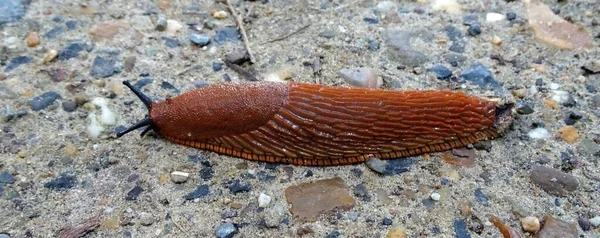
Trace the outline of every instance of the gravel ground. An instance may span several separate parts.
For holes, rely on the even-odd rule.
[[[0,0],[0,139],[0,237],[358,237],[464,237],[502,237],[500,231],[489,220],[495,216],[514,231],[530,238],[543,225],[537,235],[562,234],[557,237],[600,237],[600,93],[600,3],[596,0],[543,1],[554,13],[581,28],[591,39],[591,47],[584,49],[560,49],[537,38],[530,24],[524,3],[519,1],[359,1],[232,1],[238,13],[242,12],[244,26],[255,62],[250,65],[236,23],[226,4],[208,1],[34,1]],[[257,163],[176,145],[155,134],[140,138],[136,132],[117,139],[114,134],[147,115],[144,105],[120,83],[129,79],[154,99],[162,100],[210,83],[247,80],[225,65],[225,60],[238,63],[261,79],[280,79],[340,86],[377,86],[390,89],[450,89],[517,102],[518,116],[504,137],[461,150],[371,164],[322,168]],[[347,195],[354,203],[318,217],[315,221],[305,221],[292,214],[285,190],[302,184],[338,177],[342,185],[324,181],[325,187]],[[332,197],[330,202],[342,204],[341,197]],[[309,202],[313,193],[299,200]]]

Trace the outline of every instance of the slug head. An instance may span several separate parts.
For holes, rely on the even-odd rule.
[[[154,124],[152,119],[148,114],[146,117],[137,123],[131,126],[125,130],[116,134],[118,138],[126,134],[139,128],[146,127],[142,133],[141,132],[141,136],[143,136],[150,130],[154,128]],[[152,102],[150,98],[143,94],[140,90],[136,88],[128,81],[124,81],[123,84],[127,86],[144,104],[148,109],[148,111],[150,111],[152,106]]]

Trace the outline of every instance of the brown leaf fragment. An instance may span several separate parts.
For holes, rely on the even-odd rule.
[[[519,238],[522,236],[518,232],[504,223],[497,217],[492,215],[489,219],[500,231],[504,238]]]
[[[58,235],[61,238],[77,238],[82,237],[87,234],[94,231],[96,229],[101,225],[100,221],[97,216],[84,221],[81,223],[74,225],[61,228]]]
[[[349,190],[342,179],[336,176],[335,178],[320,180],[313,182],[304,183],[288,187],[285,191],[286,200],[292,205],[290,210],[296,220],[297,218],[302,222],[306,221],[313,222],[317,220],[318,216],[330,213],[338,209],[344,211],[349,210],[355,206],[355,202],[353,197],[349,195]]]
[[[455,165],[463,167],[473,167],[474,165],[475,159],[474,157],[460,158],[456,157],[451,154],[447,152],[443,153],[442,153],[441,157],[443,161],[449,164]]]

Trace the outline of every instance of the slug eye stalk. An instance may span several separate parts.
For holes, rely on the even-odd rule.
[[[144,130],[140,135],[142,137],[153,128],[154,124],[151,117],[148,114],[144,119],[135,124],[131,126],[125,130],[116,134],[117,138],[118,138],[126,134],[139,128],[145,127],[148,126]],[[123,84],[127,86],[144,104],[148,109],[149,111],[151,108],[152,102],[150,98],[144,94],[138,89],[132,85],[129,81],[124,81]]]

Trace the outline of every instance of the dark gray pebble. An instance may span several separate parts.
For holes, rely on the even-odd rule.
[[[7,171],[4,171],[0,173],[0,183],[2,183],[11,184],[15,182],[15,178]]]
[[[173,92],[177,94],[181,93],[180,92],[180,90],[178,89],[172,84],[166,81],[163,81],[161,84],[161,88],[172,91]]]
[[[452,41],[452,43],[449,49],[451,51],[458,53],[464,53],[465,49],[465,41],[464,41],[462,33],[455,27],[451,25],[447,25],[444,29],[448,38]]]
[[[393,224],[393,220],[389,217],[385,217],[382,222],[382,224],[388,226]]]
[[[326,236],[324,237],[326,238],[336,238],[342,235],[341,234],[339,231],[336,230],[331,232]]]
[[[180,44],[179,45],[179,40],[172,38],[167,37],[163,37],[164,42],[165,40],[165,45],[170,48],[177,48]]]
[[[277,168],[280,165],[276,163],[267,163],[269,162],[265,163],[265,169],[273,170]]]
[[[388,159],[386,168],[383,174],[386,175],[396,175],[410,171],[411,166],[416,162],[417,162],[417,160],[413,158],[400,158],[398,159],[389,160]]]
[[[536,78],[536,80],[535,85],[538,86],[542,86],[544,85],[543,80],[542,78]]]
[[[437,79],[447,79],[451,77],[452,75],[452,71],[445,66],[443,65],[435,65],[427,70],[427,71],[432,72],[436,74]]]
[[[489,141],[480,141],[473,144],[474,148],[478,150],[484,150],[489,152],[490,150],[491,152],[492,145],[491,141],[487,140]]]
[[[275,175],[271,175],[264,171],[260,171],[256,174],[258,179],[258,180],[262,182],[269,182],[273,181],[276,177]]]
[[[229,189],[231,193],[236,194],[244,192],[249,192],[251,189],[251,185],[248,183],[238,181],[240,180],[235,180],[229,185]]]
[[[518,109],[517,107],[517,112],[520,114],[525,115],[532,114],[534,111],[529,104],[524,103],[524,104],[519,105]]]
[[[234,236],[237,232],[236,228],[235,227],[232,223],[225,223],[216,228],[216,236],[219,238],[230,238]]]
[[[333,38],[334,36],[335,38],[335,32],[330,30],[325,30],[327,31],[320,32],[318,35],[318,36],[323,37],[329,39]]]
[[[422,205],[429,209],[431,209],[435,207],[435,201],[429,197],[422,200]]]
[[[89,46],[85,43],[80,41],[76,41],[70,43],[64,48],[59,52],[59,59],[62,60],[67,60],[78,56],[81,51],[86,50],[91,50]]]
[[[44,34],[45,39],[46,38],[51,39],[55,38],[64,32],[65,30],[63,26],[57,26]]]
[[[237,48],[234,50],[226,56],[226,61],[231,63],[239,65],[249,61],[250,59],[248,52],[243,48]]]
[[[185,196],[185,199],[188,200],[192,200],[203,197],[207,196],[209,193],[209,185],[203,184],[201,185],[199,185],[196,189]]]
[[[62,173],[57,177],[50,181],[44,184],[44,187],[50,189],[61,190],[65,190],[73,188],[76,186],[77,182],[76,176],[74,174],[67,172],[63,172],[65,173]]]
[[[223,44],[227,42],[232,42],[239,41],[240,39],[240,33],[238,29],[236,27],[230,26],[231,27],[226,27],[216,30],[215,36],[213,38],[214,42],[218,44]]]
[[[70,20],[66,22],[65,23],[65,24],[69,30],[72,30],[76,28],[77,26],[77,22],[74,20]]]
[[[237,216],[238,214],[238,212],[234,210],[227,210],[229,211],[224,211],[221,215],[221,217],[222,219],[233,218]]]
[[[75,111],[77,108],[77,103],[74,101],[72,100],[62,101],[62,106],[64,111],[69,112]]]
[[[379,41],[373,39],[369,39],[368,41],[369,49],[372,51],[377,51],[380,47],[380,45]]]
[[[512,12],[508,12],[507,14],[506,12],[506,19],[510,21],[515,20],[517,16],[516,13]]]
[[[588,218],[581,217],[578,219],[578,223],[580,227],[583,231],[589,231],[591,228],[591,224]]]
[[[585,86],[588,92],[591,93],[597,93],[597,89],[592,85],[588,84]]]
[[[471,237],[469,231],[468,233],[466,222],[463,220],[455,220],[453,223],[454,231],[455,229],[455,234],[456,238],[469,238]]]
[[[9,72],[18,67],[21,65],[26,64],[31,62],[33,58],[29,56],[19,56],[12,58],[9,62],[4,71],[7,72]]]
[[[156,23],[155,28],[155,29],[159,31],[163,31],[166,30],[168,23],[167,19],[160,15]]]
[[[489,197],[485,194],[481,188],[477,188],[475,191],[474,196],[475,194],[475,200],[479,202],[481,204],[485,206],[489,205],[488,204]]]
[[[206,181],[207,181],[213,178],[213,174],[214,174],[212,167],[205,167],[200,170],[200,178]]]
[[[96,56],[92,64],[91,75],[96,78],[106,78],[111,76],[117,73],[121,72],[122,63],[115,57],[113,56],[108,56],[104,57],[100,56]]]
[[[378,24],[379,22],[379,20],[375,18],[368,17],[364,17],[366,18],[363,18],[363,21],[368,23],[369,24]]]
[[[140,89],[149,84],[153,83],[154,80],[152,78],[148,77],[145,77],[140,80],[136,82],[135,82],[133,86],[139,89]]]
[[[144,190],[144,189],[137,185],[131,189],[127,194],[125,198],[125,199],[130,201],[137,200],[137,199],[139,196]]]
[[[4,24],[17,21],[21,19],[25,14],[31,1],[13,0],[2,0],[0,3],[0,26],[4,25]]]
[[[203,35],[197,34],[190,34],[189,38],[190,40],[191,41],[198,46],[202,47],[207,45],[209,44],[211,39],[210,36]]]
[[[363,201],[368,202],[372,201],[371,200],[371,195],[370,195],[366,186],[367,185],[362,184],[358,184],[354,189],[354,194],[355,196],[363,199]]]
[[[190,155],[189,157],[188,155],[188,160],[195,163],[201,162],[200,161],[205,159],[203,155]]]
[[[567,99],[563,104],[564,106],[569,107],[574,107],[576,104],[576,102],[572,95],[569,94]]]
[[[468,81],[482,88],[486,88],[490,86],[494,88],[501,86],[499,82],[495,79],[492,73],[488,67],[481,63],[477,62],[470,66],[461,73],[461,79]]]
[[[312,177],[313,175],[313,174],[312,170],[307,170],[304,176],[305,177]]]
[[[463,24],[468,25],[470,25],[475,24],[479,22],[479,15],[477,14],[467,14],[463,16],[462,17]]]
[[[212,68],[214,72],[217,72],[221,71],[223,67],[222,68],[222,63],[218,62],[212,62]]]
[[[478,24],[473,24],[469,26],[468,31],[469,35],[473,36],[477,36],[477,35],[481,34],[482,30],[481,31],[481,26]]]
[[[30,108],[35,111],[43,110],[44,109],[51,105],[56,100],[61,98],[61,96],[56,92],[52,91],[48,91],[39,96],[35,97],[29,101]]]

